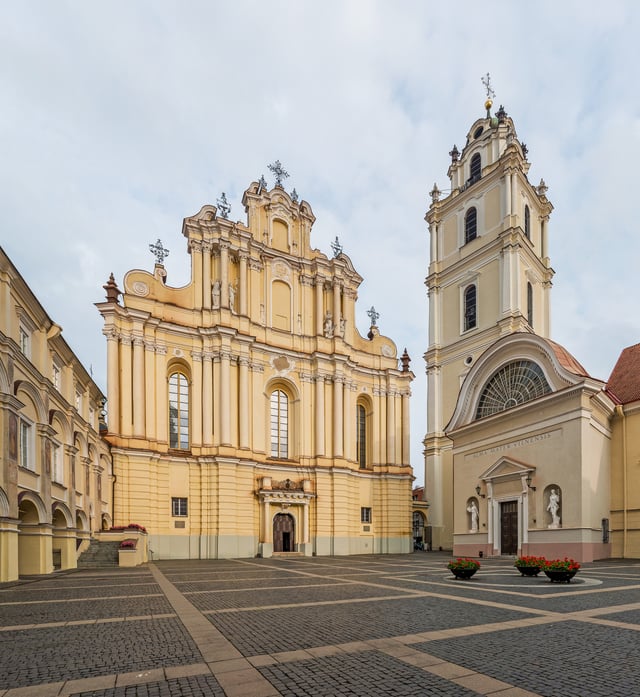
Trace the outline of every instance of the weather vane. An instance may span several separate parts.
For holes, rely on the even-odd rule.
[[[276,160],[275,163],[268,165],[268,169],[274,174],[275,178],[275,186],[282,187],[282,183],[283,179],[288,178],[289,174],[282,166],[279,160]]]
[[[230,210],[231,212],[231,207],[227,200],[225,192],[222,192],[221,197],[217,200],[217,204],[220,215],[223,219],[227,220],[229,216]]]
[[[339,238],[336,236],[335,240],[330,245],[333,252],[334,258],[338,256],[342,253],[343,249],[343,248],[339,241]]]
[[[370,318],[372,327],[377,325],[377,321],[380,316],[380,314],[376,311],[374,306],[372,306],[366,313]]]
[[[156,259],[156,263],[162,265],[165,259],[169,254],[169,250],[163,247],[160,239],[158,239],[156,243],[149,245],[149,250],[154,254]]]
[[[488,100],[495,98],[495,92],[491,85],[491,80],[490,75],[487,71],[486,76],[480,78],[484,86],[486,91],[486,95]]]

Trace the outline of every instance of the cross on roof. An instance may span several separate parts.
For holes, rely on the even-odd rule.
[[[282,187],[282,183],[283,179],[288,178],[289,174],[282,166],[279,160],[276,160],[275,163],[268,165],[268,169],[274,174],[276,180],[275,182],[275,186]]]
[[[491,86],[491,80],[490,75],[487,71],[486,76],[480,78],[486,90],[487,99],[493,99],[495,96],[495,92]]]
[[[158,239],[156,243],[149,245],[149,250],[155,255],[156,259],[156,263],[162,265],[165,259],[169,254],[169,250],[163,247],[160,239]]]
[[[225,192],[222,192],[221,197],[217,201],[218,210],[220,211],[220,215],[224,220],[228,219],[230,211],[231,211],[231,207],[227,200]]]
[[[372,306],[366,313],[370,318],[372,326],[376,326],[377,320],[380,316],[380,314],[376,311],[374,306]]]

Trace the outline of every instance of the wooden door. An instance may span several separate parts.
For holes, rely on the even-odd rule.
[[[518,546],[518,501],[508,501],[500,504],[501,536],[501,554],[506,555],[513,555],[517,554]]]
[[[273,548],[274,552],[290,552],[295,551],[294,532],[294,521],[292,516],[288,514],[278,514],[274,517],[273,526]]]

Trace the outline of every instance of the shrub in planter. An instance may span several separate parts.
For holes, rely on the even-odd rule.
[[[551,582],[565,583],[569,583],[580,568],[580,564],[572,559],[565,557],[564,559],[546,560],[544,565],[543,570]]]
[[[514,563],[514,565],[523,576],[537,576],[544,567],[546,560],[544,557],[528,556],[519,556]]]
[[[135,549],[136,547],[136,541],[131,539],[127,539],[129,540],[124,540],[120,543],[119,548],[122,549]]]
[[[474,559],[466,558],[458,558],[448,563],[447,567],[457,579],[468,579],[472,577],[480,567],[480,562]]]

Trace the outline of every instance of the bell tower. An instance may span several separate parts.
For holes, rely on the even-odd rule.
[[[453,540],[452,507],[453,478],[451,441],[443,433],[453,413],[459,391],[466,375],[479,356],[500,337],[517,332],[530,332],[548,338],[550,329],[549,295],[554,273],[548,255],[548,221],[553,207],[546,196],[547,188],[543,180],[535,187],[528,180],[527,146],[518,139],[513,121],[502,106],[492,116],[493,94],[488,76],[482,80],[487,90],[486,114],[472,124],[461,153],[455,144],[450,152],[451,162],[448,172],[451,190],[442,192],[434,183],[430,207],[426,215],[430,239],[430,262],[426,282],[429,300],[429,344],[426,354],[428,403],[426,436],[424,440],[426,492],[429,504],[433,548],[451,549]]]

